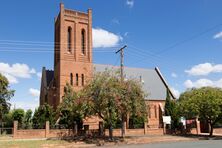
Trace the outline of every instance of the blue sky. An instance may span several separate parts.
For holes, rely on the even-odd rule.
[[[153,68],[158,66],[174,92],[177,95],[188,88],[207,86],[222,87],[222,63],[221,59],[222,51],[222,17],[221,0],[170,0],[166,1],[160,0],[115,0],[109,1],[99,0],[95,1],[79,0],[62,0],[66,8],[82,11],[87,11],[88,8],[92,8],[93,12],[94,48],[93,63],[119,65],[119,55],[116,55],[114,51],[127,43],[128,47],[125,51],[125,65],[131,67]],[[17,91],[11,101],[16,107],[33,108],[38,105],[38,97],[40,86],[40,73],[43,66],[49,69],[53,69],[53,52],[54,30],[54,17],[59,13],[59,0],[40,0],[36,1],[24,0],[20,1],[12,0],[8,0],[0,2],[0,72],[10,79],[10,86]]]

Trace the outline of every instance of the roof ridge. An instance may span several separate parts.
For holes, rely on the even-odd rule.
[[[146,68],[134,67],[124,66],[124,68],[134,69],[147,70],[155,70],[155,68]],[[117,68],[121,67],[119,66],[117,66],[109,64],[99,64],[95,63],[92,65],[97,65],[110,66]]]

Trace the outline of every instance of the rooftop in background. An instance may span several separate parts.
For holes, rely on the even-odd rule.
[[[140,80],[142,84],[143,88],[143,89],[148,95],[146,99],[149,100],[165,100],[166,98],[166,91],[169,87],[158,69],[158,68],[153,69],[149,69],[137,68],[124,67],[124,74],[126,78],[134,78]],[[118,70],[119,68],[118,66],[108,65],[94,64],[95,71],[97,72],[101,72],[105,70],[106,69]],[[172,93],[170,90],[171,97],[174,98],[175,98]]]

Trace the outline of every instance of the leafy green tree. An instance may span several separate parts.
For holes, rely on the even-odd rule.
[[[169,89],[167,89],[167,93],[165,105],[165,113],[164,111],[165,116],[171,116],[171,128],[174,129],[178,128],[179,126],[179,116],[178,111],[177,102],[178,101],[174,100],[171,99]]]
[[[60,115],[60,119],[59,123],[62,124],[68,125],[69,128],[73,128],[74,130],[75,123],[77,124],[79,129],[81,129],[83,124],[83,119],[87,116],[89,107],[88,106],[87,102],[85,100],[84,96],[83,96],[81,91],[80,91],[77,93],[73,90],[71,86],[67,83],[64,89],[64,94],[62,103],[59,105],[58,110],[58,111]]]
[[[125,122],[127,118],[127,115],[129,115],[131,123],[131,128],[142,127],[147,119],[147,110],[145,102],[145,98],[146,94],[143,92],[141,83],[138,81],[133,79],[129,79],[125,81],[118,81],[119,88],[117,88],[119,91],[117,95],[119,96],[119,100],[117,101],[118,105],[118,109],[119,111],[122,115],[122,122]]]
[[[13,117],[12,116],[13,112],[11,109],[8,113],[3,116],[4,126],[5,127],[13,127]]]
[[[4,77],[1,73],[0,76],[0,124],[2,124],[2,120],[4,115],[9,112],[10,108],[10,104],[9,101],[14,95],[14,90],[10,90],[9,85],[9,83],[6,77]]]
[[[26,111],[24,118],[24,128],[31,128],[32,124],[32,110],[30,109]]]
[[[18,121],[19,127],[22,127],[23,125],[23,120],[25,113],[26,112],[22,109],[21,108],[13,110],[12,115],[13,120],[14,120]]]
[[[172,100],[171,99],[170,94],[168,89],[167,88],[167,93],[165,105],[165,113],[164,111],[165,116],[171,116],[173,112],[174,108],[174,105]]]
[[[117,112],[118,108],[117,108],[115,100],[116,96],[115,95],[118,90],[116,89],[115,84],[116,79],[110,75],[110,73],[106,71],[107,72],[99,73],[95,74],[93,78],[90,83],[86,86],[84,91],[88,97],[89,99],[89,105],[90,103],[92,109],[92,113],[96,115],[96,114],[102,119],[105,121],[105,125],[107,125],[109,129],[109,136],[111,140],[113,137],[113,132],[112,134],[113,128],[113,126],[117,120],[118,116]]]
[[[32,120],[34,129],[35,128],[44,128],[45,126],[46,121],[49,121],[50,125],[51,126],[55,124],[55,115],[56,115],[54,110],[53,107],[47,104],[45,104],[40,106],[35,110]]]
[[[107,71],[94,74],[93,78],[90,82],[85,88],[85,90],[84,90],[88,97],[91,104],[91,108],[93,113],[97,115],[104,120],[106,125],[108,125],[109,131],[109,136],[111,140],[112,138],[112,130],[117,121],[120,120],[123,122],[126,120],[126,115],[129,114],[134,118],[137,116],[146,117],[146,108],[145,104],[144,97],[145,96],[141,88],[141,85],[134,80],[121,81],[121,79],[114,74],[107,70]]]
[[[203,87],[203,88],[196,89],[192,89],[187,91],[182,94],[181,95],[179,99],[180,110],[180,114],[186,117],[187,118],[192,118],[199,117],[199,119],[206,121],[210,126],[210,136],[214,135],[213,134],[213,128],[215,124],[219,122],[222,117],[222,89],[218,88],[207,87]]]

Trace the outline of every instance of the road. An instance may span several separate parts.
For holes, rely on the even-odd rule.
[[[130,145],[119,146],[117,147],[124,148],[221,148],[222,146],[222,140],[201,140],[199,141],[193,141],[177,142],[160,143],[150,144],[146,144]]]

